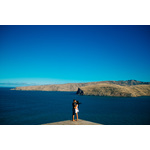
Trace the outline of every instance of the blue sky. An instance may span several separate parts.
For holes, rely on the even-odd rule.
[[[133,79],[143,81],[150,81],[150,26],[0,26],[0,86],[10,86],[16,84],[15,86],[41,84],[54,84],[76,82],[101,81],[108,80],[128,80]]]

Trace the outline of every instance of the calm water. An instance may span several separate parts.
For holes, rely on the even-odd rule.
[[[109,125],[145,125],[150,124],[150,97],[126,98],[109,97],[87,96],[80,96],[75,94],[75,92],[57,92],[35,91],[12,91],[8,88],[0,88],[0,125],[35,125],[53,122],[58,121],[68,120],[72,119],[72,103],[73,99],[76,99],[83,104],[80,105],[79,119],[82,119],[99,123]]]

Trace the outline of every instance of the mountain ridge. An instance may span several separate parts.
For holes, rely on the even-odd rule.
[[[72,83],[60,84],[44,85],[28,86],[18,87],[10,89],[13,90],[19,90],[34,91],[77,91],[78,89],[78,88],[91,85],[103,84],[105,83],[109,84],[113,84],[123,86],[139,85],[143,84],[150,85],[150,82],[145,82],[134,80],[121,80],[117,81],[100,81],[94,82],[78,83]]]

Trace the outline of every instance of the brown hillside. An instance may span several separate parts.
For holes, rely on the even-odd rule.
[[[133,80],[128,80],[124,81],[120,80],[122,81],[104,81],[94,82],[80,83],[76,83],[60,84],[47,85],[31,86],[17,87],[10,90],[28,90],[43,91],[77,91],[78,89],[78,88],[91,85],[104,84],[104,83],[116,85],[116,84],[119,85],[125,86],[128,85],[135,85],[146,84],[150,84],[150,82],[144,82]]]
[[[112,84],[96,84],[98,85],[83,86],[85,87],[78,88],[77,94],[82,95],[87,95],[104,96],[108,96],[125,97],[129,97],[146,96],[150,96],[150,85],[137,85],[127,86],[123,86]]]

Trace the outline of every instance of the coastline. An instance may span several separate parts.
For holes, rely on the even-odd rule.
[[[150,82],[145,82],[134,80],[128,80],[124,81],[122,80],[120,81],[100,81],[96,82],[78,83],[72,83],[60,84],[46,85],[28,86],[22,87],[18,87],[10,89],[10,90],[27,91],[54,91],[73,92],[73,91],[77,93],[75,94],[82,95],[87,95],[100,96],[104,96],[123,97],[133,97],[146,96],[150,96]]]

